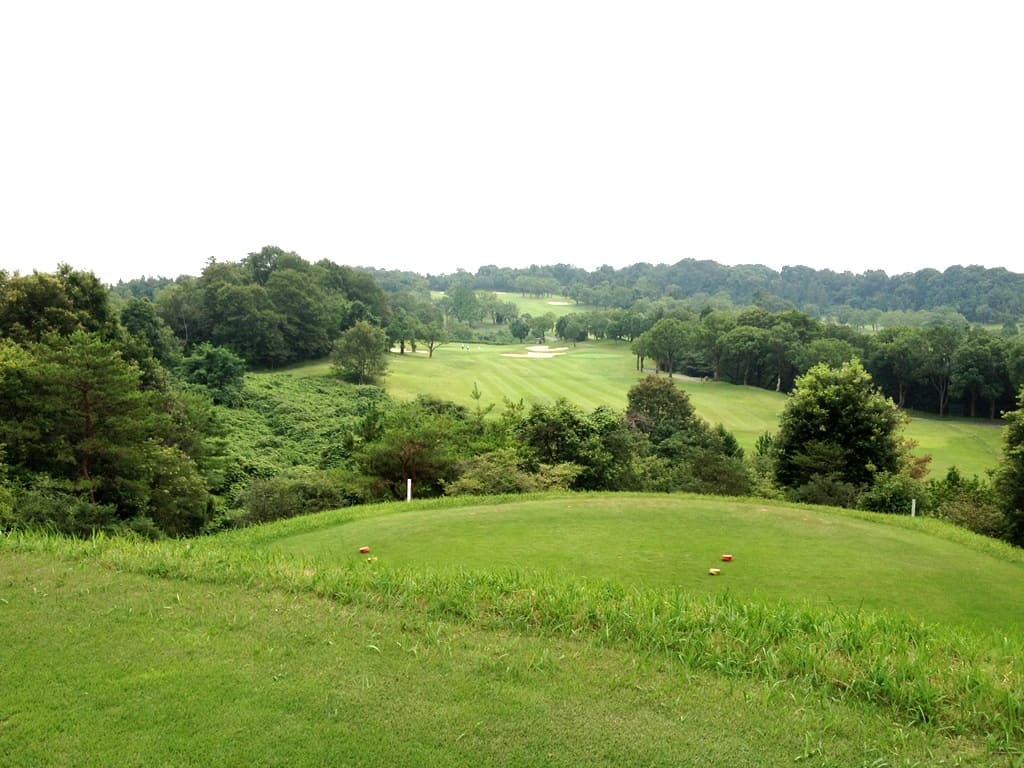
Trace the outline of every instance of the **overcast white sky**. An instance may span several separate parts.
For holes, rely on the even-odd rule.
[[[0,269],[51,271],[61,260],[111,281],[147,275],[198,274],[209,257],[233,262],[269,243],[309,259],[438,273],[479,267],[569,263],[588,269],[684,259],[896,273],[968,263],[1024,271],[1024,2],[869,1],[604,2],[448,0],[266,3],[13,0],[0,4]]]

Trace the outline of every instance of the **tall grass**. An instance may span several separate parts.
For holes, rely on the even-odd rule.
[[[896,616],[778,603],[745,603],[727,594],[697,597],[677,591],[639,589],[520,571],[435,573],[391,568],[376,562],[359,561],[338,567],[263,551],[216,545],[215,541],[154,543],[98,537],[85,543],[42,534],[11,533],[0,538],[0,549],[47,553],[70,559],[91,558],[110,569],[151,576],[312,594],[344,604],[403,609],[481,627],[623,647],[672,659],[683,669],[712,671],[732,678],[797,681],[839,700],[867,701],[909,724],[926,723],[949,733],[986,738],[995,749],[1020,750],[1024,745],[1024,643],[1017,634],[998,641]]]

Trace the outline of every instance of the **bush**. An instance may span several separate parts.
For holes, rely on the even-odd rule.
[[[515,493],[526,493],[537,490],[540,486],[538,478],[519,467],[517,452],[513,449],[502,449],[466,459],[460,462],[458,468],[459,478],[444,485],[446,495],[495,495]]]
[[[708,494],[741,496],[751,494],[753,487],[750,475],[742,460],[736,457],[723,456],[713,451],[694,450],[684,459],[671,459],[660,456],[648,456],[639,462],[637,474],[641,479],[641,490],[656,492],[688,492]]]
[[[98,504],[73,491],[69,484],[41,476],[33,487],[19,489],[14,492],[13,504],[0,522],[3,528],[32,528],[50,530],[77,537],[87,537],[99,532],[115,534],[123,532],[130,527],[117,517],[117,507],[112,504]]]
[[[943,504],[937,515],[943,519],[982,535],[1002,539],[1009,539],[1011,531],[1010,519],[995,504],[970,498],[965,496],[952,499]]]
[[[791,501],[804,503],[852,508],[855,504],[860,492],[858,487],[833,475],[823,475],[819,474],[813,476],[809,481],[789,491],[786,496]]]
[[[318,471],[314,470],[294,470],[271,478],[254,478],[239,496],[239,503],[245,513],[236,519],[236,524],[245,525],[272,521],[334,508],[344,507],[364,503],[369,499],[365,479],[345,470]]]
[[[895,514],[910,514],[915,500],[917,500],[919,512],[925,512],[925,489],[921,483],[906,475],[895,473],[880,473],[870,487],[861,494],[857,502],[857,507],[864,510]]]
[[[929,484],[928,491],[932,515],[983,535],[1010,540],[1012,532],[1011,521],[1001,509],[997,492],[991,483],[976,476],[964,478],[955,467],[949,469],[945,477]]]

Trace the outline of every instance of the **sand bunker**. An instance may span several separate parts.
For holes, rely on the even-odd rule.
[[[534,345],[527,348],[526,353],[502,353],[502,356],[508,357],[527,358],[552,358],[566,353],[570,349],[567,347],[550,347],[546,345]]]

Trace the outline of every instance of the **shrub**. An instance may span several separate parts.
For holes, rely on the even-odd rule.
[[[895,514],[909,514],[916,499],[923,513],[925,507],[925,488],[920,482],[904,474],[883,472],[877,475],[873,483],[862,493],[857,501],[857,507],[864,510]]]
[[[934,481],[928,485],[931,514],[977,533],[995,538],[1010,539],[1012,532],[1011,521],[1001,508],[998,493],[990,482],[976,476],[965,478],[953,466],[942,479]]]
[[[95,503],[72,489],[67,483],[40,476],[33,486],[14,491],[13,506],[0,522],[4,528],[33,528],[50,530],[78,537],[88,537],[98,532],[113,533],[123,533],[128,527],[118,518],[116,505]]]
[[[999,507],[993,503],[982,501],[965,496],[960,496],[945,502],[936,515],[948,521],[982,535],[1002,539],[1008,539],[1011,532],[1011,527],[1009,519]]]
[[[239,504],[246,512],[235,520],[237,524],[253,524],[288,518],[303,514],[364,503],[368,500],[366,480],[346,470],[317,471],[304,469],[291,471],[271,478],[254,478],[240,495]]]
[[[445,484],[445,494],[450,495],[496,495],[514,493],[526,493],[537,490],[540,486],[539,479],[519,467],[517,452],[513,449],[503,449],[468,458],[460,462],[458,467],[459,477],[455,480]]]
[[[847,482],[834,475],[825,475],[819,474],[811,477],[809,481],[787,492],[787,498],[792,501],[812,504],[845,507],[850,508],[854,506],[859,495],[859,487]]]

